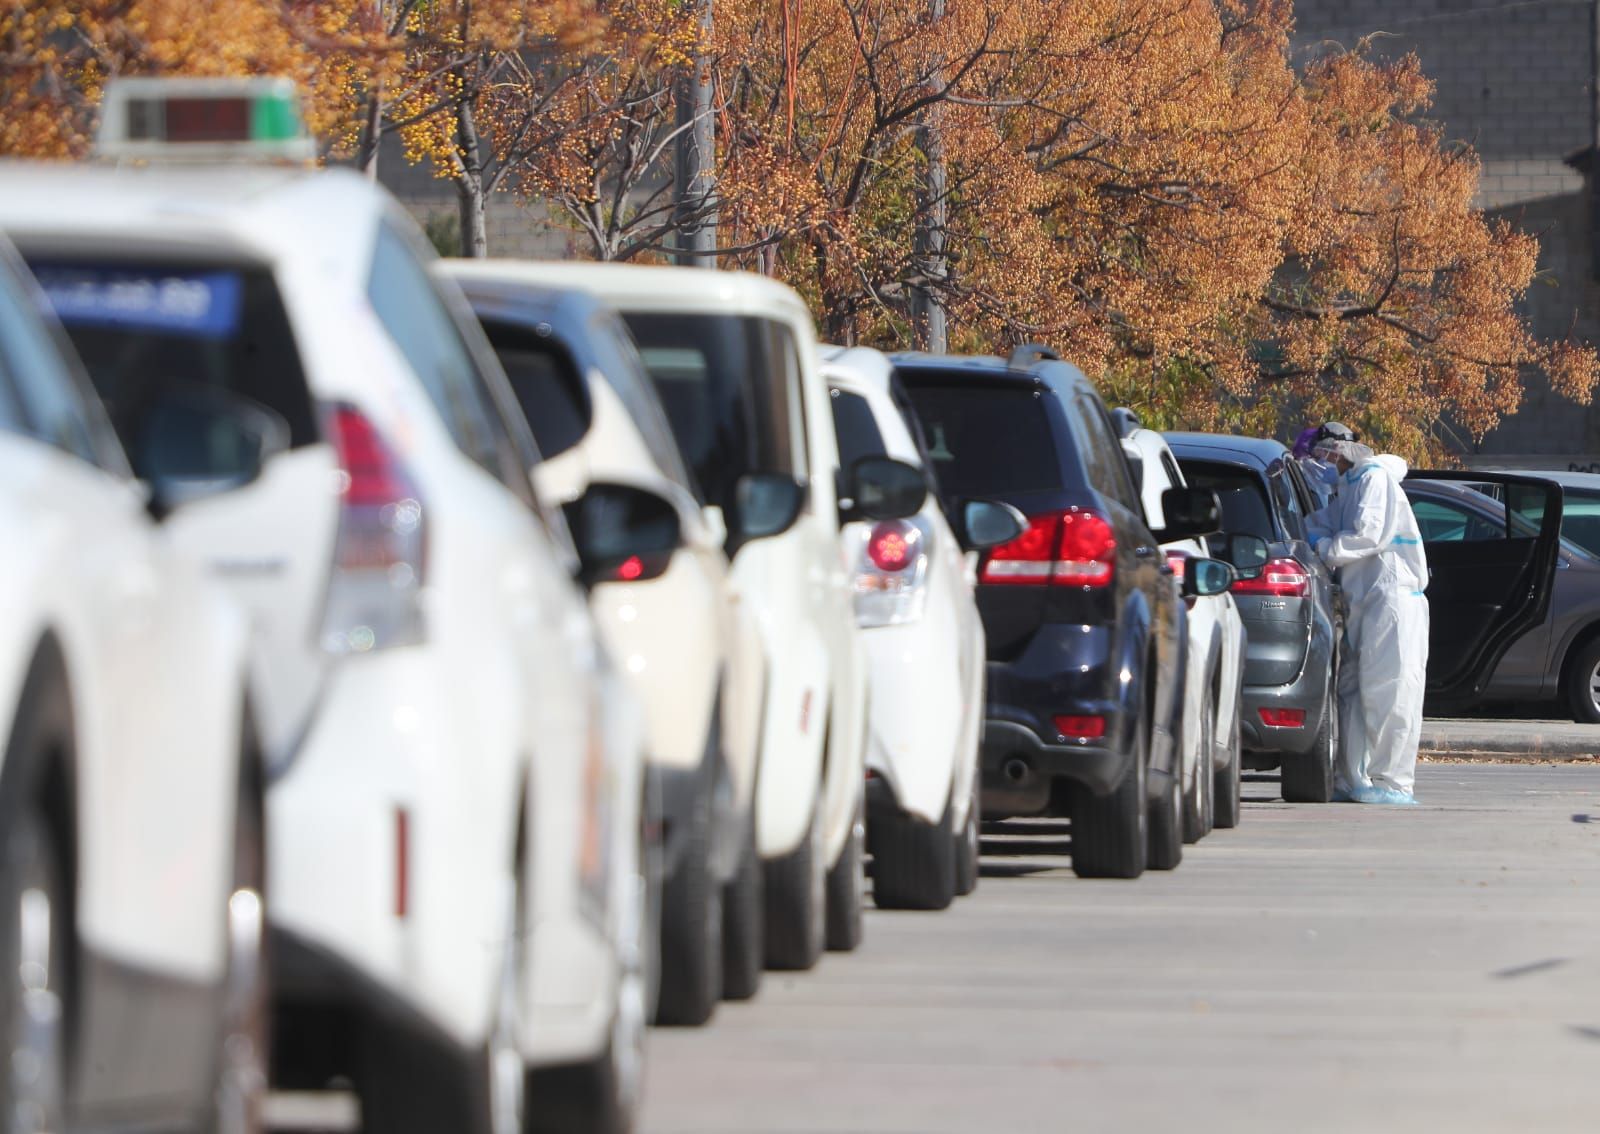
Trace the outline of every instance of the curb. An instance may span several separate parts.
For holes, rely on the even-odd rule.
[[[1582,736],[1527,734],[1502,734],[1491,736],[1482,733],[1450,736],[1425,730],[1420,741],[1420,752],[1429,756],[1461,759],[1590,762],[1600,760],[1600,729],[1594,737]]]

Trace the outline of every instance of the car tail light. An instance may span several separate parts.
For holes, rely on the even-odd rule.
[[[1186,564],[1190,554],[1181,550],[1169,550],[1166,554],[1166,562],[1175,579],[1180,582],[1184,579],[1186,572]]]
[[[878,522],[869,528],[864,525],[852,525],[847,537],[860,543],[854,554],[854,601],[858,626],[865,627],[885,626],[911,622],[921,617],[925,609],[930,548],[933,540],[933,529],[929,522],[920,517]]]
[[[1053,723],[1060,735],[1070,739],[1102,739],[1106,733],[1106,717],[1097,715],[1059,715],[1052,718]]]
[[[417,643],[423,639],[423,620],[419,600],[425,573],[425,524],[421,498],[402,463],[368,418],[353,406],[333,406],[328,423],[338,453],[340,513],[333,563],[325,607],[322,638],[324,648],[333,653],[354,653]]]
[[[1060,586],[1100,587],[1109,584],[1115,571],[1116,543],[1114,531],[1103,517],[1095,513],[1076,508],[1029,517],[1027,529],[1015,539],[992,550],[985,562],[979,580],[987,584],[1048,584]]]
[[[1307,597],[1310,593],[1311,576],[1297,560],[1290,558],[1279,558],[1269,562],[1258,577],[1251,579],[1241,579],[1235,582],[1231,589],[1235,594],[1260,595],[1275,597]]]
[[[1263,724],[1270,727],[1283,728],[1303,728],[1305,723],[1305,711],[1301,709],[1275,708],[1263,707],[1258,711]]]

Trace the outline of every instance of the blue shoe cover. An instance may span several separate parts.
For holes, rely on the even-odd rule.
[[[1417,801],[1412,794],[1390,787],[1374,787],[1375,797],[1371,802],[1385,805],[1398,806],[1418,806]]]
[[[1378,804],[1386,802],[1385,795],[1386,789],[1380,788],[1374,785],[1369,784],[1356,787],[1350,791],[1350,798],[1352,802],[1363,804]]]
[[[1357,802],[1355,794],[1349,789],[1336,784],[1331,799],[1332,802],[1341,803],[1352,803]]]

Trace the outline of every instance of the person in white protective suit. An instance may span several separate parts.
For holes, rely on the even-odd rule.
[[[1331,569],[1337,569],[1348,604],[1345,650],[1338,679],[1340,746],[1335,798],[1355,802],[1414,804],[1414,774],[1420,736],[1429,631],[1429,608],[1425,593],[1429,575],[1418,526],[1400,482],[1408,470],[1400,457],[1374,455],[1371,449],[1352,440],[1328,439],[1318,443],[1317,457],[1336,463],[1340,474],[1339,490],[1326,507],[1312,516],[1307,524],[1317,553]]]

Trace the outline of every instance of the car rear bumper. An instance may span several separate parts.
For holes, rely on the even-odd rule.
[[[1304,666],[1293,681],[1284,685],[1246,685],[1243,690],[1240,715],[1241,743],[1246,752],[1300,754],[1313,749],[1319,731],[1328,715],[1336,711],[1332,679],[1333,653],[1330,633],[1312,635]],[[1262,710],[1298,710],[1304,713],[1304,727],[1269,726],[1263,719]]]
[[[1058,781],[1082,787],[1097,795],[1106,795],[1121,782],[1130,765],[1130,754],[1103,743],[1050,744],[1043,741],[1030,728],[1012,721],[992,719],[986,721],[981,755],[983,815],[996,818],[1014,815],[1042,814],[1050,810],[1053,791]]]

